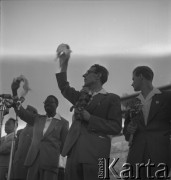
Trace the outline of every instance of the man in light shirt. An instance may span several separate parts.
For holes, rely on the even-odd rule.
[[[5,131],[7,135],[2,137],[0,140],[0,180],[5,180],[8,172],[8,168],[9,164],[10,156],[12,141],[14,140],[14,134],[16,122],[16,120],[12,118],[10,118],[6,121],[5,126]]]
[[[67,159],[65,175],[65,180],[95,180],[104,178],[105,174],[99,174],[99,169],[98,165],[99,161],[99,158],[109,158],[110,154],[111,143],[111,139],[108,135],[116,135],[120,133],[121,129],[121,110],[120,97],[115,94],[106,92],[103,87],[103,84],[107,82],[108,76],[108,72],[106,68],[100,65],[96,64],[90,67],[90,69],[83,75],[84,81],[84,88],[80,91],[76,90],[70,86],[67,80],[67,69],[70,56],[70,52],[69,46],[65,44],[61,44],[57,50],[57,55],[59,58],[60,68],[60,73],[56,74],[58,85],[60,89],[62,94],[66,99],[70,101],[75,108],[74,117],[72,124],[66,139],[62,153],[62,155],[67,156]],[[89,97],[89,93],[93,95]]]
[[[69,123],[56,112],[58,105],[58,99],[53,95],[49,95],[44,102],[44,107],[46,115],[34,114],[26,110],[21,106],[19,110],[15,107],[14,108],[18,116],[23,120],[32,126],[33,126],[33,135],[32,142],[25,161],[25,166],[28,166],[28,171],[27,180],[58,180],[58,172],[59,156],[62,150],[63,146],[68,130]],[[17,94],[17,89],[19,88],[19,84],[17,81],[13,81],[12,86],[12,91],[14,96],[18,95]]]
[[[163,92],[156,88],[154,88],[152,83],[154,74],[150,67],[144,66],[139,66],[134,69],[133,74],[133,81],[132,85],[135,91],[140,91],[140,93],[133,101],[135,102],[140,101],[142,106],[140,112],[136,116],[132,117],[128,113],[126,116],[124,130],[123,130],[126,140],[129,141],[131,136],[133,137],[129,151],[127,161],[130,164],[133,171],[131,175],[137,178],[146,179],[151,179],[149,178],[157,179],[161,178],[166,179],[168,175],[170,168],[171,163],[169,159],[171,151],[170,146],[170,138],[169,140],[170,132],[171,108],[171,92]],[[138,166],[142,168],[137,169]]]

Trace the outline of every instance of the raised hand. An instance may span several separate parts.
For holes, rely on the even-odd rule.
[[[20,80],[16,79],[13,79],[13,81],[11,85],[11,89],[12,89],[13,96],[17,96],[17,90],[19,89],[20,85]]]
[[[67,69],[68,63],[70,56],[70,55],[72,51],[70,49],[69,45],[65,44],[60,44],[58,47],[56,53],[57,51],[57,59],[59,59],[59,63],[61,70],[62,71],[66,71]]]

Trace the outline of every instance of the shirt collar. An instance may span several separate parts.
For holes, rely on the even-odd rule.
[[[47,120],[52,120],[54,118],[61,120],[61,116],[57,113],[56,114],[54,117],[47,117]]]
[[[161,91],[159,89],[155,88],[153,88],[151,92],[147,95],[146,99],[144,99],[143,95],[142,94],[141,92],[137,97],[137,98],[141,100],[149,100],[156,94],[161,94]]]
[[[14,132],[12,132],[8,134],[4,137],[6,138],[10,136],[14,135]]]
[[[94,96],[100,93],[101,94],[107,94],[107,91],[106,90],[102,88],[102,89],[98,91],[93,93],[92,96]]]
[[[53,117],[59,120],[61,120],[61,117],[57,112],[56,115]]]

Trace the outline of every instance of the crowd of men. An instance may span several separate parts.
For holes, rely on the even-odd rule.
[[[107,82],[109,73],[106,68],[98,64],[92,65],[83,76],[84,80],[84,85],[81,91],[75,90],[75,88],[71,87],[68,81],[67,76],[68,65],[71,51],[69,46],[65,44],[61,44],[57,50],[57,55],[59,59],[60,72],[56,73],[57,84],[63,96],[73,105],[74,113],[70,129],[68,121],[59,115],[56,111],[59,103],[57,98],[53,95],[49,95],[44,102],[45,115],[40,115],[36,109],[29,104],[25,110],[22,106],[18,109],[15,103],[13,107],[16,113],[21,119],[27,123],[26,127],[17,133],[14,156],[11,173],[11,179],[16,180],[97,180],[102,178],[98,177],[99,171],[99,159],[102,158],[108,159],[110,157],[111,141],[112,137],[119,135],[122,130],[122,120],[121,101],[119,96],[113,93],[107,92],[102,86]],[[133,70],[132,77],[134,91],[140,92],[138,96],[134,98],[126,115],[123,131],[126,140],[129,141],[129,150],[127,160],[127,164],[131,165],[132,171],[128,168],[124,175],[126,179],[136,179],[138,177],[142,179],[167,179],[169,174],[171,163],[170,125],[171,115],[171,92],[165,92],[153,87],[152,83],[154,74],[151,68],[146,66],[138,66]],[[8,172],[8,168],[12,138],[14,138],[15,120],[10,118],[5,125],[6,136],[1,138],[0,151],[0,180],[5,180]],[[18,96],[17,91],[20,85],[18,81],[13,81],[11,88],[14,97]],[[67,158],[65,170],[59,169],[59,161],[60,155]],[[150,161],[153,167],[150,173],[145,166]],[[137,163],[141,166],[137,175]],[[162,164],[162,170],[159,169]]]

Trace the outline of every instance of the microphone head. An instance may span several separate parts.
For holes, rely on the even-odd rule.
[[[9,110],[10,109],[6,108],[3,113],[3,116],[7,115],[8,113],[9,115]]]
[[[6,99],[12,99],[12,95],[8,94],[0,94],[0,97]]]

